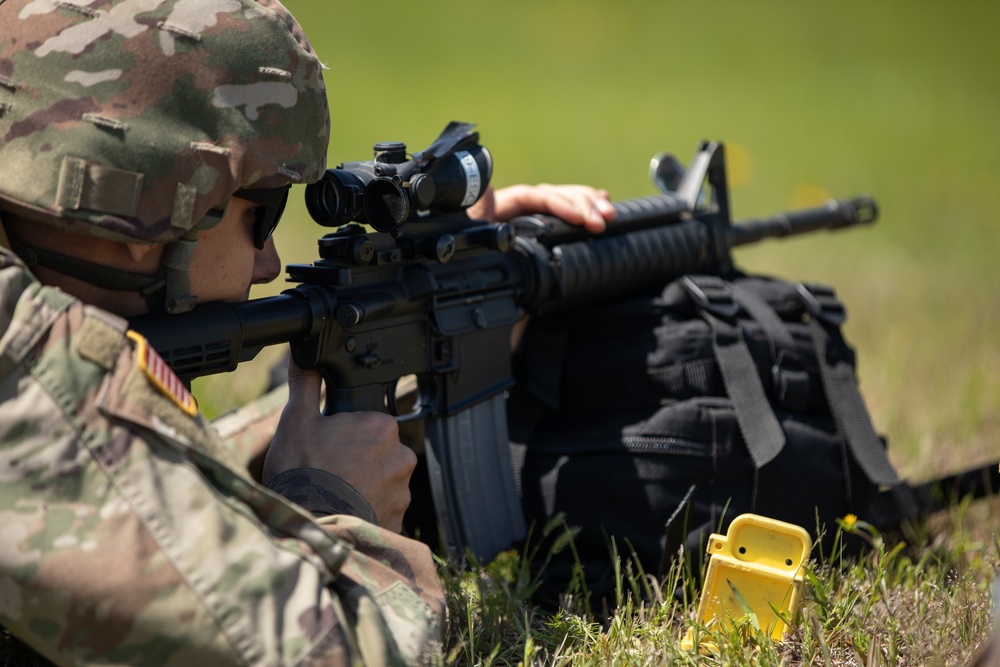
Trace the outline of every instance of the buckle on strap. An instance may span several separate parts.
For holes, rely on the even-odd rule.
[[[771,396],[782,409],[794,412],[804,412],[808,406],[811,382],[809,375],[803,364],[798,358],[779,352],[777,358],[771,368]]]
[[[847,320],[847,313],[843,304],[836,295],[832,288],[824,285],[801,283],[797,285],[797,290],[810,315],[825,323],[835,327],[841,326]]]
[[[684,275],[681,280],[681,284],[698,307],[716,316],[729,319],[737,316],[740,308],[733,295],[727,282],[715,276],[695,275]]]

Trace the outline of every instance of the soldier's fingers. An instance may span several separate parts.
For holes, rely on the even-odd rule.
[[[288,373],[289,398],[286,406],[298,410],[312,411],[318,413],[319,409],[323,383],[322,377],[318,372],[302,369],[289,358]]]

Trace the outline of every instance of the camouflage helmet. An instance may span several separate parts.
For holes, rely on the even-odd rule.
[[[286,192],[289,184],[315,181],[323,172],[329,132],[329,115],[319,62],[296,21],[276,0],[0,0],[0,208],[65,230],[120,241],[167,243],[156,275],[126,272],[30,246],[11,236],[10,245],[31,266],[39,264],[108,289],[139,291],[152,311],[184,312],[196,304],[187,273],[199,231],[219,222],[219,211],[233,194]],[[273,197],[257,212],[273,222],[285,199]]]
[[[10,209],[69,230],[121,241],[164,243],[178,239],[240,188],[270,188],[318,180],[324,169],[329,132],[329,117],[320,63],[297,22],[277,0],[6,0],[0,3],[0,200]]]

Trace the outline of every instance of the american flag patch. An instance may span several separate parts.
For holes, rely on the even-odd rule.
[[[136,364],[159,391],[168,397],[185,412],[193,417],[198,411],[197,403],[192,395],[167,364],[148,343],[146,339],[135,331],[130,330],[126,333],[136,344]]]

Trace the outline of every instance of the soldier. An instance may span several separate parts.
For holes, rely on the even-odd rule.
[[[393,418],[373,413],[318,415],[319,376],[292,370],[288,400],[259,485],[198,411],[195,400],[140,336],[128,330],[125,317],[144,312],[185,312],[198,301],[246,299],[250,284],[272,280],[281,268],[271,237],[291,185],[315,181],[325,168],[329,121],[320,63],[294,18],[275,0],[0,0],[0,214],[7,237],[0,262],[0,624],[56,664],[204,665],[383,664],[439,662],[444,599],[429,551],[399,534],[414,457],[400,442]],[[598,229],[613,215],[605,193],[582,187],[518,187],[491,194],[477,212],[507,217],[528,211],[549,211]]]

